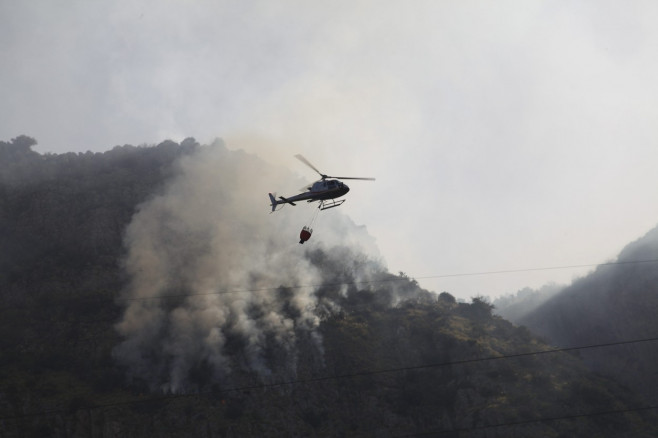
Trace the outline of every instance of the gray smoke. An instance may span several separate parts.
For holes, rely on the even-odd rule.
[[[124,316],[116,328],[125,339],[115,350],[115,357],[129,369],[131,377],[141,379],[153,389],[177,392],[191,389],[190,375],[204,373],[205,382],[221,382],[238,367],[267,379],[272,371],[265,358],[268,345],[275,344],[285,357],[287,373],[295,373],[295,346],[301,333],[314,341],[319,355],[322,351],[321,340],[315,330],[319,326],[317,292],[323,278],[306,253],[320,247],[327,248],[315,236],[304,246],[298,244],[299,230],[313,214],[312,206],[289,207],[269,215],[267,192],[273,189],[302,186],[287,170],[270,166],[253,156],[228,150],[218,141],[211,146],[199,148],[194,154],[181,159],[179,174],[160,195],[140,206],[126,232],[125,242],[127,249],[125,268],[130,279]],[[372,253],[375,244],[363,229],[355,228],[343,214],[335,213],[327,219],[321,218],[317,227],[337,245],[348,246],[356,253]],[[332,306],[324,298],[322,306]],[[280,286],[289,287],[281,294]]]

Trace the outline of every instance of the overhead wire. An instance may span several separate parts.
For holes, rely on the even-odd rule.
[[[172,400],[183,398],[189,398],[235,392],[243,392],[295,385],[310,384],[334,380],[349,379],[384,374],[463,365],[525,357],[569,352],[590,349],[654,342],[658,341],[658,336],[655,337],[578,346],[557,348],[519,353],[451,361],[372,370],[366,370],[357,372],[333,375],[288,380],[284,381],[241,386],[216,390],[210,390],[184,394],[166,394],[147,399],[129,400],[95,405],[83,408],[88,410]],[[6,416],[0,416],[0,420],[14,420],[59,414],[64,413],[64,409],[41,411],[26,414]],[[637,409],[649,409],[647,406]]]
[[[139,297],[110,297],[102,296],[76,297],[66,298],[42,304],[36,303],[22,306],[18,305],[0,307],[0,311],[11,309],[19,309],[44,306],[59,306],[78,301],[102,301],[119,303],[124,302],[158,300],[193,297],[211,296],[231,294],[264,292],[285,289],[298,289],[356,285],[379,284],[418,280],[434,279],[456,277],[479,276],[539,271],[613,266],[658,263],[658,259],[650,259],[646,260],[623,261],[589,264],[569,265],[488,271],[430,275],[413,277],[399,277],[389,273],[385,273],[393,278],[368,280],[346,281],[318,284],[270,286],[255,288],[245,288],[225,289],[209,292],[204,292],[180,294],[173,294]]]
[[[518,269],[451,274],[445,274],[404,278],[399,277],[375,280],[346,281],[330,283],[299,285],[284,285],[245,289],[227,289],[219,291],[187,294],[173,294],[157,296],[141,297],[129,297],[117,298],[118,302],[127,301],[142,301],[154,299],[160,299],[201,296],[231,294],[232,293],[248,293],[270,291],[285,289],[295,289],[314,288],[353,285],[380,284],[422,279],[428,279],[469,276],[492,275],[507,273],[514,273],[534,271],[566,269],[588,267],[622,265],[652,263],[658,263],[658,259],[646,260],[577,265]],[[394,274],[386,273],[389,275],[394,276]]]
[[[648,260],[626,261],[609,262],[594,264],[568,265],[547,267],[531,268],[504,270],[475,272],[451,274],[433,275],[418,277],[413,277],[416,279],[427,279],[442,278],[457,277],[472,276],[491,275],[511,273],[542,271],[552,270],[571,269],[593,267],[598,267],[635,264],[652,263],[657,263],[658,259],[650,259]]]
[[[50,308],[70,305],[72,303],[93,302],[121,303],[126,302],[160,300],[209,296],[276,291],[282,289],[296,289],[328,287],[340,287],[346,285],[360,285],[394,283],[419,279],[424,279],[497,274],[543,270],[568,269],[569,268],[633,264],[650,263],[658,262],[658,258],[654,260],[644,260],[617,262],[598,264],[573,265],[550,267],[529,268],[498,271],[488,271],[465,273],[433,275],[413,278],[396,276],[389,273],[382,273],[389,278],[381,279],[350,281],[345,281],[329,283],[300,285],[289,285],[271,286],[256,288],[243,288],[225,289],[211,292],[181,293],[143,297],[91,296],[62,298],[35,303],[0,307],[0,312],[19,309],[24,310],[35,308],[46,307]],[[318,209],[315,209],[313,222],[317,216]]]
[[[184,397],[192,397],[207,394],[237,392],[278,387],[297,384],[305,384],[331,380],[360,377],[364,376],[441,367],[462,365],[472,363],[562,352],[574,351],[656,341],[658,337],[573,347],[568,347],[507,355],[471,359],[441,363],[425,364],[388,369],[363,371],[359,372],[339,375],[326,376],[247,386],[190,394],[169,395],[143,400],[131,400],[113,403],[96,405],[88,408],[93,409],[159,401],[164,401]],[[407,277],[395,277],[391,274],[392,278],[374,280],[350,281],[318,284],[298,285],[226,290],[202,293],[188,294],[175,294],[145,297],[115,297],[109,298],[87,297],[77,297],[47,304],[49,306],[66,304],[75,301],[90,300],[99,300],[120,302],[125,301],[140,301],[237,293],[249,293],[287,289],[311,288],[367,284],[379,284],[424,279],[492,275],[523,272],[567,269],[592,267],[657,263],[658,259],[623,261],[602,263],[516,269],[432,275],[411,278]],[[434,431],[420,434],[404,435],[409,436],[435,435],[439,433],[451,433],[470,430],[475,430],[536,422],[629,412],[640,410],[656,409],[655,405],[641,408],[570,416],[547,418],[484,426],[470,429],[460,429],[441,431]],[[18,419],[38,416],[58,414],[65,410],[51,410],[15,416],[2,416],[0,420]],[[0,311],[16,307],[0,307]]]

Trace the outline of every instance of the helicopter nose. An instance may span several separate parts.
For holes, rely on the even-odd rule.
[[[350,190],[349,185],[348,187],[345,183],[344,186],[345,193],[349,192]]]

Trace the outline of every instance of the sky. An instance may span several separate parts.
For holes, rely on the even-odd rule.
[[[36,138],[38,153],[104,151],[123,144],[150,144],[193,137],[205,144],[220,136],[231,149],[243,149],[312,182],[317,175],[292,157],[299,152],[329,175],[377,177],[377,182],[353,182],[342,211],[372,234],[391,272],[404,271],[431,291],[448,291],[459,298],[507,295],[527,286],[537,288],[549,282],[567,283],[594,267],[539,269],[597,264],[613,260],[624,245],[644,235],[658,223],[658,105],[658,3],[651,1],[367,1],[222,1],[122,0],[110,2],[32,0],[28,2],[0,0],[0,141],[24,134]],[[459,274],[535,269],[501,274],[453,276]],[[263,215],[269,212],[267,194],[263,192]]]

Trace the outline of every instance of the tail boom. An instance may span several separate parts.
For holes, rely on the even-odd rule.
[[[275,199],[275,195],[272,194],[272,193],[268,193],[271,204],[270,205],[272,209],[271,211],[273,212],[276,210],[276,206],[279,205],[287,203],[292,205],[295,206],[296,204],[290,200],[283,197],[284,196],[279,196],[279,199],[281,199],[281,201]]]

